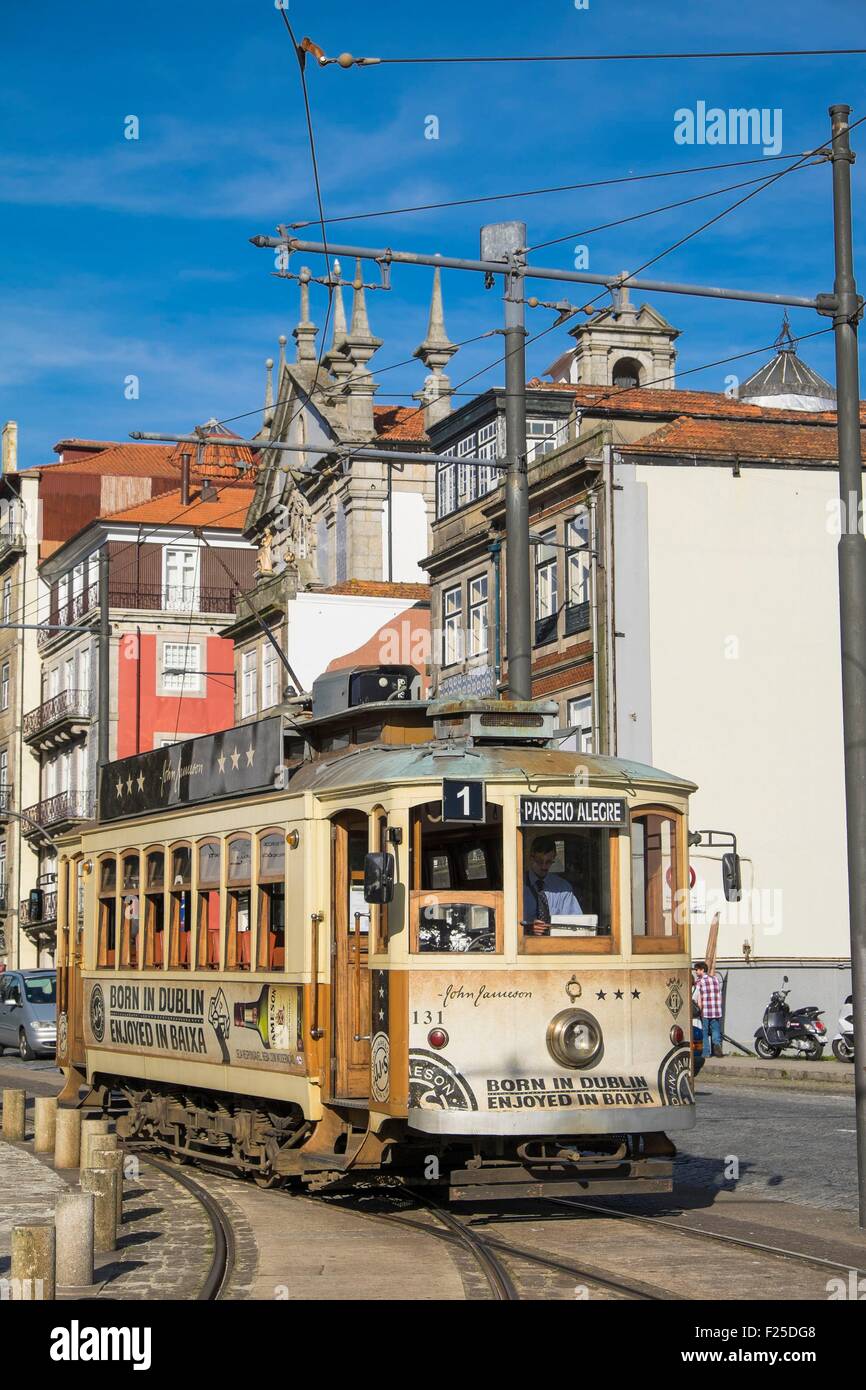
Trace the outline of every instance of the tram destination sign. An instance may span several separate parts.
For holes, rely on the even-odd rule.
[[[519,807],[519,822],[521,826],[565,826],[602,828],[626,825],[626,798],[610,797],[549,797],[537,795],[521,795]]]
[[[275,716],[263,720],[112,762],[102,769],[99,782],[98,817],[100,821],[109,821],[253,792],[277,789],[283,784],[282,718]]]

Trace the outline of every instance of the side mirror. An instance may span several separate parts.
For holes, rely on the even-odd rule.
[[[723,888],[725,899],[730,902],[738,902],[741,897],[741,868],[739,856],[734,853],[725,853],[722,857],[722,872]]]
[[[369,904],[386,904],[392,901],[394,894],[394,880],[395,862],[392,854],[385,852],[374,852],[366,854],[364,870],[364,901]]]

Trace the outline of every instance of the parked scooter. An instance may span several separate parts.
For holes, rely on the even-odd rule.
[[[786,1049],[793,1049],[808,1060],[820,1060],[826,1041],[826,1027],[819,1016],[824,1012],[813,1005],[792,1011],[786,1001],[790,990],[773,991],[763,1017],[763,1023],[755,1032],[755,1050],[758,1056],[767,1059],[778,1057]],[[789,982],[786,974],[783,978],[784,985]]]
[[[831,1044],[833,1053],[837,1060],[843,1062],[854,1062],[854,1040],[852,995],[848,995],[841,1009],[838,1020],[839,1031],[834,1037]]]

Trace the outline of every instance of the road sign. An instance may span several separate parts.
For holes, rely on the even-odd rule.
[[[483,782],[478,780],[443,779],[442,788],[442,822],[475,823],[484,823],[486,816],[485,787]]]

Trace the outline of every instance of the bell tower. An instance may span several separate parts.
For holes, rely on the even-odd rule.
[[[569,331],[577,346],[558,357],[545,372],[555,381],[601,386],[616,386],[622,388],[652,386],[662,389],[675,389],[675,341],[680,332],[646,302],[638,308],[631,301],[628,285],[613,291],[614,302],[610,309],[588,323],[578,325]]]

